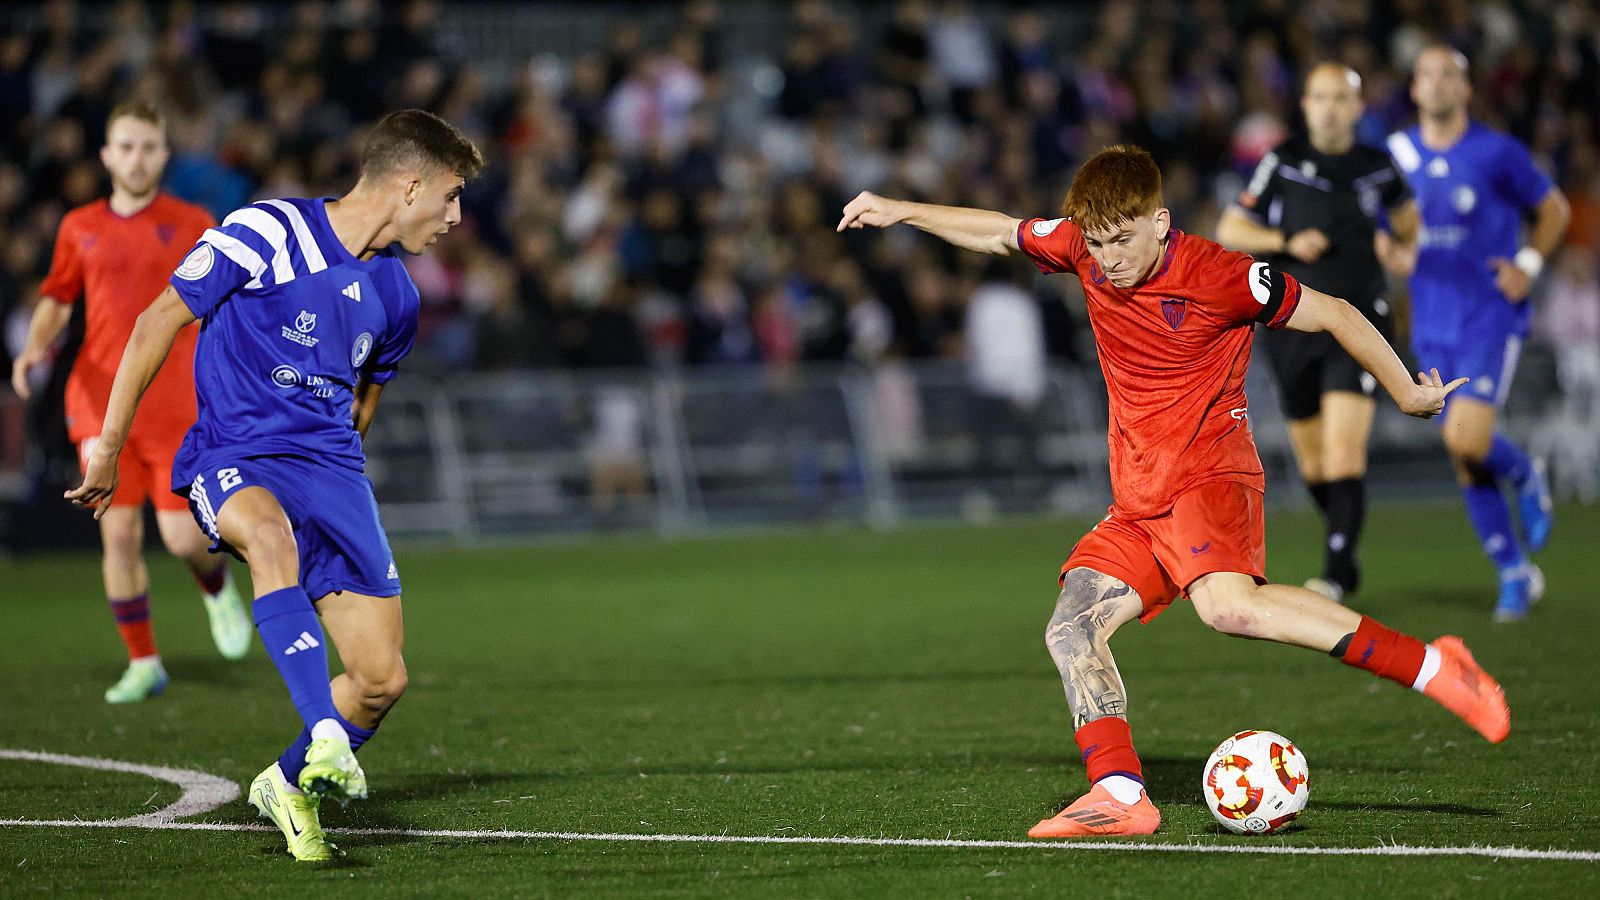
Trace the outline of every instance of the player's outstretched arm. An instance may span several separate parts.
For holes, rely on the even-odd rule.
[[[48,296],[41,296],[35,308],[23,348],[14,361],[12,371],[12,385],[18,396],[25,400],[30,398],[32,390],[28,382],[30,370],[49,359],[53,343],[70,322],[72,311],[71,305],[59,302]]]
[[[117,461],[127,437],[139,402],[165,360],[179,331],[196,318],[173,287],[169,286],[138,316],[118,367],[100,436],[87,460],[84,480],[78,488],[65,492],[64,496],[77,505],[94,508],[97,520],[109,506],[117,481]]]
[[[862,192],[846,205],[836,231],[869,227],[885,228],[898,224],[906,224],[924,231],[961,248],[989,254],[1005,256],[1018,249],[1017,232],[1022,220],[995,211],[967,208],[942,206],[885,198],[869,192]]]
[[[1361,313],[1346,301],[1301,285],[1300,301],[1287,323],[1287,327],[1304,332],[1328,332],[1367,371],[1375,376],[1405,414],[1429,419],[1442,412],[1447,395],[1469,381],[1464,376],[1445,385],[1436,369],[1428,373],[1418,373],[1416,383],[1386,340]]]

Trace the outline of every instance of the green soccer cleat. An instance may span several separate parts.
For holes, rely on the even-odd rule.
[[[217,649],[227,660],[240,660],[248,653],[255,630],[250,617],[246,612],[230,571],[226,576],[223,587],[214,595],[202,594],[208,617],[212,636]]]
[[[112,686],[106,690],[104,696],[107,703],[120,704],[137,702],[162,694],[169,683],[169,679],[159,659],[154,659],[132,661],[119,680]]]
[[[344,855],[337,846],[327,840],[318,818],[318,798],[301,792],[289,785],[278,764],[275,762],[254,779],[250,788],[247,802],[259,812],[260,816],[274,822],[286,838],[288,852],[300,861],[327,861]]]
[[[298,779],[299,787],[308,794],[320,797],[331,797],[343,803],[351,799],[365,799],[368,793],[365,775],[347,742],[331,738],[323,738],[312,741],[306,752],[306,765]]]

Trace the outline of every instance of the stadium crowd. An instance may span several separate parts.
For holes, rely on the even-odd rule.
[[[510,68],[516,76],[494,84],[438,26],[452,11],[431,0],[216,4],[123,2],[101,7],[57,0],[13,16],[0,41],[0,299],[9,353],[18,345],[63,212],[106,191],[97,151],[111,105],[133,92],[158,98],[168,113],[173,151],[166,187],[221,216],[256,197],[336,193],[349,185],[364,125],[392,107],[428,107],[461,126],[486,150],[488,170],[465,194],[466,228],[410,267],[425,302],[417,359],[432,371],[562,366],[709,365],[974,356],[973,340],[1036,341],[1057,357],[1075,358],[1083,342],[1071,279],[1032,282],[1029,266],[949,252],[904,230],[836,235],[839,208],[859,190],[1030,215],[1052,210],[1078,161],[1105,143],[1130,140],[1150,149],[1162,165],[1176,225],[1208,234],[1256,160],[1296,124],[1299,78],[1315,60],[1337,57],[1364,74],[1368,109],[1359,133],[1372,144],[1411,120],[1407,66],[1427,39],[1447,39],[1472,59],[1478,118],[1526,140],[1575,206],[1568,251],[1543,283],[1542,335],[1600,382],[1600,152],[1600,12],[1590,3],[1549,0],[1368,3],[1359,0],[1132,2],[1073,12],[919,0],[865,7],[809,0],[767,10],[782,36],[772,59],[735,57],[739,25],[711,0],[687,3],[669,29],[651,34],[619,13],[604,45],[565,58],[543,55]],[[1001,327],[966,329],[985,298]]]

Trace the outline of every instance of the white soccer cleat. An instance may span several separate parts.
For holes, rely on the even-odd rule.
[[[223,587],[215,594],[202,594],[209,622],[211,635],[218,650],[227,660],[240,660],[248,653],[255,631],[251,618],[246,612],[230,570],[226,575]]]
[[[1303,586],[1307,589],[1319,594],[1336,603],[1343,603],[1344,591],[1340,585],[1326,578],[1316,577],[1306,581]]]

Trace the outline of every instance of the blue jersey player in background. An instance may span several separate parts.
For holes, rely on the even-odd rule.
[[[1443,438],[1461,484],[1467,511],[1485,551],[1499,570],[1501,587],[1494,620],[1520,621],[1543,590],[1543,574],[1525,559],[1523,546],[1535,553],[1548,543],[1552,522],[1549,492],[1541,467],[1495,427],[1496,412],[1505,399],[1530,320],[1529,293],[1547,255],[1556,248],[1571,216],[1564,196],[1533,164],[1527,149],[1510,136],[1471,121],[1466,113],[1471,94],[1466,57],[1451,47],[1431,45],[1417,58],[1411,92],[1420,112],[1420,125],[1389,137],[1388,151],[1408,180],[1421,212],[1423,227],[1413,263],[1404,247],[1384,252],[1394,269],[1411,269],[1411,341],[1421,369],[1437,368],[1444,378],[1470,377],[1468,385],[1451,397],[1442,422]],[[1522,540],[1512,532],[1511,512],[1502,490],[1509,487],[1516,493]],[[1535,220],[1527,243],[1522,245],[1523,220],[1530,213]]]
[[[115,487],[117,461],[140,399],[183,325],[203,321],[195,361],[199,416],[174,461],[173,483],[218,549],[232,551],[248,562],[255,593],[255,624],[305,725],[301,735],[250,785],[249,802],[281,828],[296,859],[323,860],[338,855],[317,819],[321,798],[364,798],[367,781],[354,755],[405,690],[400,581],[364,468],[363,440],[384,385],[393,378],[417,333],[418,292],[401,264],[400,250],[418,255],[460,220],[460,192],[484,164],[477,148],[455,128],[428,112],[409,110],[388,115],[369,133],[356,186],[342,198],[266,200],[238,210],[206,232],[175,272],[167,289],[140,315],[117,372],[100,441],[88,462],[84,483],[66,496],[103,514]],[[330,682],[326,641],[336,646],[345,672]]]

